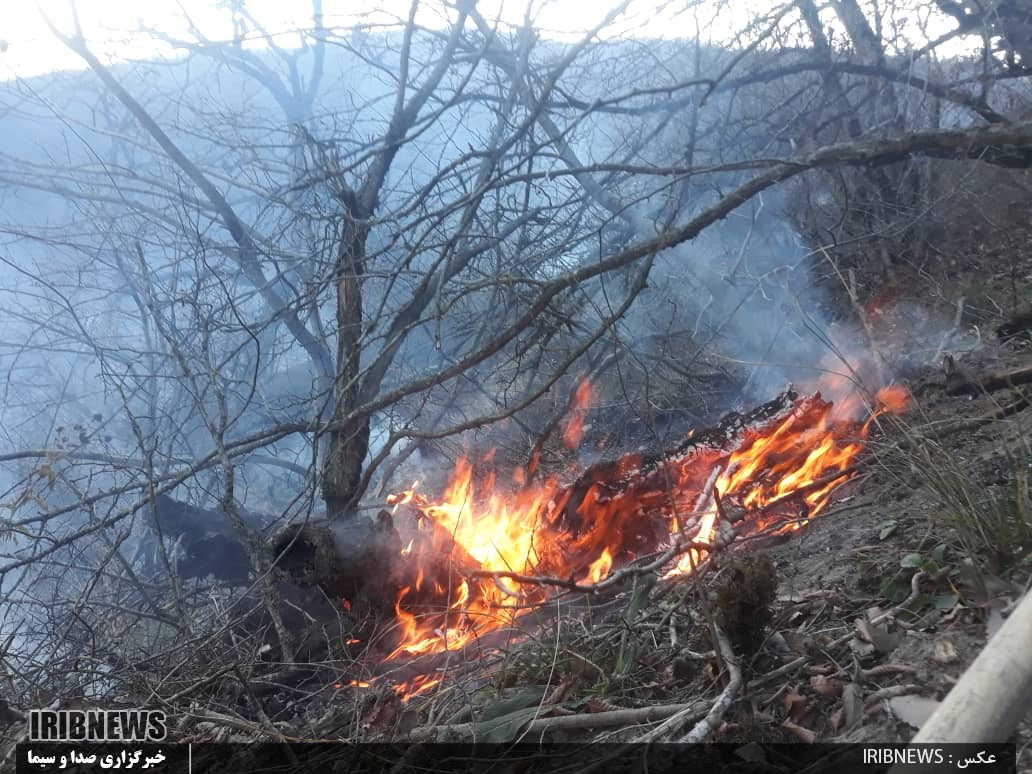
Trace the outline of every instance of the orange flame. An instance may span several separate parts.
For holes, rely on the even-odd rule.
[[[570,411],[566,419],[565,426],[562,437],[564,445],[571,450],[575,450],[579,445],[584,435],[584,413],[591,405],[593,398],[592,386],[588,379],[583,379],[578,383],[570,404]]]
[[[604,579],[609,573],[613,564],[613,560],[608,548],[604,548],[598,559],[591,563],[588,569],[587,578],[588,582],[597,583]]]
[[[874,420],[885,412],[904,412],[911,398],[903,388],[889,386],[878,393],[871,408],[853,391],[831,403],[817,395],[796,400],[790,411],[761,428],[747,428],[733,451],[699,447],[679,459],[664,461],[658,468],[646,469],[640,456],[628,456],[602,468],[601,480],[585,482],[582,488],[562,486],[554,479],[531,482],[508,492],[496,487],[494,473],[478,479],[469,459],[459,459],[447,489],[438,502],[412,490],[391,496],[389,505],[409,504],[416,517],[416,537],[405,545],[406,566],[415,567],[411,582],[403,587],[395,603],[396,643],[388,659],[463,648],[481,634],[510,624],[517,610],[546,598],[546,586],[532,582],[543,576],[599,583],[616,567],[684,540],[696,544],[677,558],[666,576],[690,573],[702,563],[718,534],[726,508],[751,517],[740,522],[738,532],[798,530],[827,506],[833,491],[855,475],[852,465],[864,447]],[[427,690],[437,680],[403,685],[398,694],[410,697]],[[584,427],[571,418],[564,432],[564,440],[579,442]],[[572,405],[587,406],[592,394],[586,380],[579,385]]]
[[[430,690],[441,682],[439,678],[432,678],[426,675],[419,675],[406,682],[399,685],[394,688],[395,693],[399,696],[402,703],[406,702],[415,697]]]

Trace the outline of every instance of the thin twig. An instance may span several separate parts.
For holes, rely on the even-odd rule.
[[[526,736],[557,730],[622,727],[639,724],[651,723],[675,716],[690,716],[701,712],[699,701],[691,704],[662,705],[639,708],[614,710],[596,713],[584,713],[554,717],[541,718],[531,721],[519,735]],[[478,730],[477,723],[470,722],[448,725],[424,726],[412,730],[410,737],[413,741],[429,741],[437,739],[450,739],[473,738]]]
[[[903,601],[888,611],[872,619],[869,623],[876,625],[890,619],[910,606],[921,593],[920,584],[930,576],[923,571],[919,571],[911,578],[911,594]],[[750,681],[750,686],[755,688],[779,678],[793,673],[811,660],[811,656],[807,655],[797,658],[766,674]],[[822,650],[829,651],[834,650],[850,642],[856,636],[852,628],[848,633],[835,640]]]
[[[692,744],[701,742],[712,732],[741,692],[744,681],[737,657],[734,653],[727,636],[719,626],[714,626],[718,649],[721,655],[729,677],[728,683],[705,717],[698,723],[680,741],[684,743]]]

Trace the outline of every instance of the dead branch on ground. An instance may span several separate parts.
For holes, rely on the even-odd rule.
[[[973,396],[1016,387],[1032,383],[1032,364],[1001,372],[994,373],[978,378],[959,368],[951,355],[947,354],[943,359],[942,365],[946,380],[945,390],[948,395],[955,396],[968,395]]]

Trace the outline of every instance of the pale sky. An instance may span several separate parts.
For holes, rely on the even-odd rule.
[[[95,53],[108,62],[177,55],[174,49],[142,31],[146,26],[178,38],[197,39],[190,31],[191,24],[210,40],[232,40],[234,35],[227,0],[0,0],[0,81],[58,70],[84,68],[83,61],[54,39],[43,18],[44,13],[66,34],[74,31],[72,7],[76,8],[84,33]],[[753,19],[782,6],[777,0],[645,0],[632,0],[627,11],[602,37],[691,38],[718,44],[727,42]],[[530,16],[544,38],[576,39],[603,19],[619,0],[477,0],[477,9],[488,18],[514,24],[521,24],[530,2]],[[323,0],[324,26],[345,34],[360,23],[394,24],[407,17],[411,0]],[[245,0],[247,8],[284,49],[298,45],[297,29],[310,29],[310,0]],[[887,26],[919,45],[944,33],[955,24],[924,0],[898,0],[885,8]],[[428,27],[443,27],[439,0],[425,0],[417,21]],[[972,53],[971,40],[953,42],[939,51],[946,56]],[[251,39],[257,48],[265,44],[262,34],[248,29],[243,40]],[[834,18],[824,18],[834,28]]]
[[[232,39],[233,32],[228,11],[219,8],[220,0],[79,0],[75,3],[85,36],[96,52],[108,60],[146,59],[173,53],[139,30],[146,25],[180,37],[188,37],[191,22],[210,39]],[[64,33],[73,31],[72,0],[0,0],[0,80],[31,76],[55,70],[83,68],[82,61],[53,38],[43,19],[44,12]],[[695,35],[696,24],[703,29],[702,39],[720,40],[747,17],[745,11],[769,8],[775,0],[733,0],[742,13],[712,12],[707,19],[704,2],[698,18],[677,12],[687,3],[658,0],[634,1],[625,17],[614,28],[613,33],[653,37],[686,37]],[[571,37],[601,20],[617,0],[590,3],[583,0],[532,0],[531,14],[538,28],[548,37]],[[409,0],[324,0],[324,25],[344,31],[353,28],[360,19],[388,22],[407,16]],[[299,38],[291,31],[310,26],[305,0],[247,0],[247,9],[287,48],[294,46]],[[480,0],[476,6],[486,16],[519,23],[526,12],[526,0]],[[436,3],[430,2],[421,21],[428,26],[440,26],[442,20],[433,18]]]

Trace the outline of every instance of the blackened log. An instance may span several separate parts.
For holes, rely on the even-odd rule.
[[[996,334],[1001,341],[1007,341],[1025,332],[1032,331],[1032,309],[1015,314],[996,328]]]
[[[749,412],[728,414],[715,426],[688,434],[677,446],[658,453],[625,455],[621,458],[592,465],[574,482],[556,492],[539,529],[551,535],[536,542],[537,563],[530,574],[564,577],[572,570],[583,571],[606,551],[616,565],[652,552],[667,544],[675,528],[673,521],[676,515],[678,529],[691,529],[701,514],[696,514],[699,493],[707,489],[712,471],[744,441],[746,429],[760,429],[785,418],[800,405],[797,394],[790,390]],[[805,400],[805,406],[821,403],[818,395]]]
[[[642,450],[664,448],[683,439],[691,428],[697,427],[705,418],[697,411],[681,407],[662,409],[651,408],[646,411],[622,404],[614,404],[592,409],[586,416],[584,424],[584,435],[581,446],[589,449]]]
[[[424,605],[439,609],[444,600],[455,599],[464,573],[481,568],[440,526],[429,520],[401,537],[390,514],[382,510],[375,522],[363,519],[314,522],[287,526],[270,542],[275,565],[285,579],[306,588],[317,588],[331,599],[339,600],[359,617],[367,613],[391,613],[402,589],[406,589],[405,608],[412,611]],[[690,460],[687,471],[700,477],[696,488],[682,479],[680,488],[690,492],[692,503],[717,461],[739,445],[747,428],[758,428],[785,417],[797,404],[797,394],[789,391],[745,414],[731,413],[715,426],[692,434],[675,447],[660,453],[631,455],[591,466],[571,485],[558,491],[546,525],[559,539],[554,543],[564,556],[549,557],[542,547],[538,572],[548,575],[598,556],[592,533],[615,525],[585,523],[579,512],[586,503],[595,506],[623,497],[615,547],[633,556],[651,551],[670,537],[668,518],[673,511],[686,512],[683,503],[672,509],[669,501],[671,489],[665,475],[668,467]],[[404,556],[401,549],[411,536],[410,549]],[[632,504],[634,513],[625,513]]]
[[[165,495],[158,495],[155,500],[156,507],[149,509],[152,529],[162,537],[178,542],[183,554],[177,563],[176,572],[181,578],[199,578],[212,577],[233,584],[248,584],[252,571],[249,558],[226,514],[220,510],[211,510],[194,506]],[[268,521],[264,516],[240,509],[248,527],[260,532]]]
[[[315,587],[338,601],[359,596],[376,606],[395,602],[394,585],[387,576],[397,567],[402,544],[389,515],[383,511],[376,521],[357,519],[332,523],[325,520],[289,525],[267,540],[269,554],[285,580],[303,587]],[[176,565],[176,573],[183,578],[214,578],[232,584],[243,584],[253,581],[253,571],[247,555],[224,512],[193,506],[162,494],[156,498],[156,508],[150,509],[152,529],[166,539],[178,541],[182,554]],[[272,519],[256,514],[242,511],[248,527],[261,534]]]
[[[945,391],[948,395],[955,396],[968,395],[973,396],[1019,386],[1032,383],[1032,366],[1026,366],[1006,371],[978,377],[972,375],[958,367],[951,355],[945,355],[943,362],[943,368],[946,379]]]
[[[456,598],[465,572],[480,569],[480,564],[468,554],[440,524],[422,518],[412,510],[413,524],[403,529],[404,541],[394,525],[394,518],[386,511],[381,511],[375,522],[362,519],[287,526],[275,540],[272,547],[278,570],[293,583],[308,587],[317,587],[329,596],[343,600],[359,614],[392,612],[402,589],[406,589],[405,608],[413,611],[424,604],[439,607],[443,599]],[[409,546],[403,555],[403,542]]]
[[[363,518],[344,521],[322,521],[288,525],[270,540],[269,548],[279,580],[277,587],[281,603],[279,613],[284,625],[296,638],[295,661],[312,665],[293,670],[287,683],[296,688],[322,671],[319,664],[352,657],[364,647],[382,615],[392,614],[399,587],[399,559],[402,545],[389,513],[383,511],[374,522]],[[278,660],[278,641],[268,612],[253,595],[245,598],[233,609],[241,618],[233,628],[235,636],[246,635],[271,648],[264,658],[270,661]]]
[[[296,643],[295,662],[317,662],[341,656],[340,650],[357,629],[356,618],[341,604],[341,600],[328,597],[321,589],[281,580],[276,586],[280,601],[279,614],[286,629],[290,631]],[[236,621],[232,628],[232,638],[238,641],[254,638],[256,644],[267,645],[272,649],[265,655],[266,661],[280,661],[279,644],[271,618],[260,600],[252,594],[242,598],[229,611]]]
[[[331,597],[347,601],[348,605],[360,601],[375,609],[389,609],[395,602],[399,585],[398,569],[402,546],[400,537],[388,512],[382,510],[375,522],[360,518],[341,521],[288,525],[272,541],[273,558],[279,571],[292,582],[309,587],[317,586]]]

